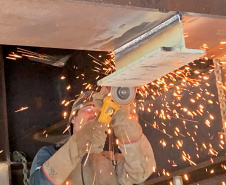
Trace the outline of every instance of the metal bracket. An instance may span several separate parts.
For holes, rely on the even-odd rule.
[[[137,87],[147,84],[166,74],[175,70],[187,64],[204,55],[205,55],[205,51],[196,49],[186,49],[185,44],[183,30],[183,25],[180,18],[180,15],[177,14],[170,18],[165,21],[159,25],[152,29],[115,50],[116,71],[108,76],[98,81],[97,85],[110,86]]]

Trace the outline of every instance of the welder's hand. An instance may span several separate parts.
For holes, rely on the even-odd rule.
[[[113,117],[112,124],[113,129],[116,136],[119,139],[120,143],[128,144],[129,143],[133,143],[139,140],[143,134],[142,129],[139,123],[138,124],[138,119],[137,114],[134,113],[132,105],[125,105],[127,106],[122,106],[116,113]]]
[[[77,144],[78,152],[79,156],[81,157],[85,155],[85,153],[88,153],[90,149],[90,153],[99,153],[103,151],[103,150],[107,135],[105,133],[106,129],[107,131],[107,126],[103,123],[98,122],[96,121],[92,121],[83,126],[80,130],[75,133],[77,134],[72,135],[71,138]]]
[[[100,110],[103,104],[103,99],[107,96],[110,91],[110,89],[106,87],[102,87],[100,91],[101,92],[94,93],[93,96],[93,101],[95,106]]]
[[[54,184],[59,185],[63,184],[68,177],[70,173],[74,170],[78,163],[82,163],[81,162],[82,157],[89,151],[86,151],[87,148],[90,149],[90,153],[100,153],[103,149],[105,143],[106,137],[105,131],[107,128],[104,123],[101,123],[96,121],[92,122],[92,121],[82,127],[82,128],[69,138],[69,140],[51,157],[42,165],[42,169],[45,174],[46,177]]]

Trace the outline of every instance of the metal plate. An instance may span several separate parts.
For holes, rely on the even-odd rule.
[[[202,56],[206,53],[202,50],[188,49],[179,50],[181,49],[175,49],[171,51],[166,51],[162,48],[160,48],[139,59],[129,64],[106,77],[98,81],[98,85],[109,86],[134,87],[138,87],[147,84],[168,73],[173,71]]]
[[[191,16],[185,15],[182,20],[183,22],[183,26],[185,39],[186,47],[189,48],[202,49],[206,48],[207,57],[210,58],[216,58],[221,60],[222,61],[226,61],[226,19],[224,18]]]
[[[100,3],[87,3],[79,1],[65,1],[61,0],[57,1],[41,0],[37,1],[25,0],[16,1],[12,0],[0,2],[0,44],[33,46],[58,48],[105,51],[112,51],[135,37],[159,24],[161,22],[174,13],[164,13],[157,11],[151,11],[147,9],[128,8],[115,5],[108,5]]]
[[[198,49],[205,43],[210,47],[207,50],[207,56],[217,58],[223,61],[226,60],[225,45],[220,45],[220,41],[226,38],[226,21],[225,17],[208,17],[204,15],[194,14],[194,16],[186,12],[209,13],[214,10],[214,13],[225,14],[225,8],[218,2],[211,1],[211,5],[207,3],[200,2],[188,3],[185,1],[172,2],[167,0],[163,1],[159,4],[155,2],[147,2],[143,4],[141,1],[115,1],[107,0],[98,2],[90,0],[82,1],[67,1],[61,0],[57,1],[39,0],[41,1],[21,0],[19,1],[11,0],[0,2],[0,44],[32,46],[57,48],[111,51],[119,47],[159,24],[169,17],[175,14],[175,12],[162,13],[157,10],[150,9],[151,7],[179,11],[184,11],[187,13],[183,17],[184,31],[186,38],[186,47]]]

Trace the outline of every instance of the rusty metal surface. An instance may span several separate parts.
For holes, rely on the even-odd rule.
[[[22,0],[20,1],[11,0],[7,1],[0,1],[0,44],[19,45],[35,46],[59,48],[77,49],[110,51],[118,47],[127,42],[131,39],[159,24],[161,22],[174,13],[162,13],[158,11],[151,11],[139,9],[129,9],[118,6],[106,6],[102,4],[88,4],[83,2],[39,0],[41,1]]]
[[[195,13],[213,15],[217,15],[226,16],[226,8],[225,10],[226,5],[226,1],[224,0],[218,0],[214,1],[210,0],[188,0],[190,1],[184,0],[84,0],[82,1],[89,2],[100,4],[116,5],[129,7],[132,8],[141,8],[152,9],[156,9],[164,11],[177,11],[189,13]]]
[[[226,19],[222,18],[204,17],[192,16],[184,15],[182,21],[183,21],[183,25],[185,38],[186,47],[189,48],[202,49],[206,48],[207,55],[205,55],[209,58],[217,58],[223,60],[221,61],[226,61],[226,50],[225,52],[226,46]]]
[[[0,44],[33,46],[59,48],[104,51],[111,51],[116,49],[154,27],[176,13],[175,11],[182,11],[186,12],[183,16],[184,31],[186,35],[186,44],[187,48],[192,48],[197,49],[205,43],[210,47],[207,50],[207,57],[213,56],[222,60],[226,55],[219,42],[226,38],[226,16],[222,17],[212,15],[226,15],[225,1],[221,0],[217,1],[206,0],[204,4],[201,0],[195,2],[189,1],[171,1],[167,0],[157,1],[140,1],[136,0],[126,1],[117,1],[107,0],[100,1],[92,0],[78,1],[69,0],[71,1],[61,0],[56,1],[44,0],[37,1],[25,0],[18,1],[12,0],[7,1],[0,1]],[[164,13],[157,10],[173,10],[173,12]],[[200,14],[188,13],[195,12]],[[203,14],[211,14],[207,16]]]

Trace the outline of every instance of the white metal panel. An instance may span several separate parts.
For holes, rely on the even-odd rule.
[[[177,48],[173,48],[172,51],[165,51],[163,47],[156,50],[129,64],[113,73],[106,77],[98,81],[98,85],[109,86],[133,87],[137,87],[148,84],[156,79],[165,75],[187,64],[204,55],[206,53],[201,50],[182,48],[184,49]]]

